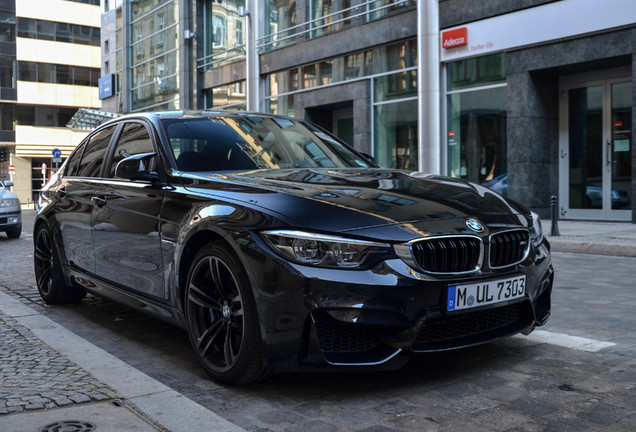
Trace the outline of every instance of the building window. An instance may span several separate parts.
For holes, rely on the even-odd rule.
[[[488,186],[505,195],[507,191],[507,150],[506,129],[507,117],[505,57],[503,53],[459,61],[448,64],[446,69],[447,83],[447,146],[448,172],[450,176],[464,179]]]
[[[368,2],[368,9],[372,12],[368,14],[369,20],[374,20],[379,19],[391,14],[400,13],[409,8],[413,8],[416,4],[416,0],[379,0],[377,1],[372,1]]]
[[[66,108],[56,107],[38,106],[21,105],[16,106],[15,115],[15,119],[16,125],[26,126],[47,127],[65,127],[77,110],[77,108]]]
[[[0,42],[15,42],[15,26],[16,20],[15,13],[7,11],[0,10]]]
[[[101,69],[76,66],[42,63],[18,61],[19,80],[22,81],[87,86],[97,87]]]
[[[14,73],[16,62],[15,57],[11,56],[4,55],[0,55],[0,87],[9,88],[15,88],[15,82]]]
[[[37,19],[23,18],[18,18],[18,37],[61,42],[67,42],[95,46],[100,46],[101,44],[99,28],[74,24],[55,22]]]
[[[218,15],[214,15],[212,19],[213,48],[224,48],[226,44],[226,22],[224,18]]]
[[[246,110],[246,81],[240,81],[228,85],[215,87],[204,91],[204,109],[217,109],[221,108],[242,111]]]
[[[312,0],[312,9],[311,26],[316,30],[311,33],[314,38],[335,31],[339,30],[350,24],[350,20],[346,19],[350,14],[350,10],[351,4],[350,0]]]
[[[418,170],[418,136],[417,73],[414,69],[389,75],[379,76],[373,80],[374,96],[374,156],[378,164],[383,167],[410,170]],[[396,82],[399,91],[395,92]]]
[[[284,47],[295,43],[296,23],[296,1],[287,1],[265,0],[264,17],[264,35],[269,37],[265,38],[261,45],[263,49],[267,51]]]
[[[197,59],[197,67],[201,69],[208,69],[232,62],[241,61],[245,59],[244,47],[245,43],[243,30],[246,18],[238,15],[238,9],[245,6],[245,0],[229,0],[225,1],[207,0],[204,4],[203,42],[204,50],[204,56]]]

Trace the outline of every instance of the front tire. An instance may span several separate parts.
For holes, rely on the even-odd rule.
[[[21,224],[18,228],[11,230],[6,231],[6,234],[9,239],[17,239],[20,237],[22,229]]]
[[[77,302],[83,299],[86,294],[86,290],[82,288],[67,285],[61,267],[61,261],[54,243],[52,232],[48,226],[43,223],[37,227],[35,235],[34,246],[34,266],[37,285],[41,297],[47,304],[59,304]]]
[[[259,321],[253,293],[245,271],[239,261],[231,251],[220,243],[212,243],[198,252],[189,271],[185,295],[185,311],[190,341],[198,359],[208,374],[217,381],[226,384],[244,384],[262,379],[269,375],[269,368],[264,366]]]

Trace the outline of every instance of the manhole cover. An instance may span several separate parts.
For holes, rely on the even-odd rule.
[[[73,420],[67,420],[63,421],[59,421],[45,426],[39,429],[39,432],[91,432],[96,430],[96,426],[90,422]]]

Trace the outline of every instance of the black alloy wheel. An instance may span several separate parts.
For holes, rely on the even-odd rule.
[[[58,304],[76,302],[81,300],[86,294],[86,290],[80,287],[70,286],[66,284],[61,268],[60,260],[53,240],[53,236],[50,229],[46,224],[42,223],[36,229],[34,245],[34,265],[36,281],[40,295],[45,302],[51,304]]]
[[[262,379],[269,374],[269,369],[263,365],[260,330],[255,301],[248,279],[237,258],[222,245],[213,243],[204,248],[196,255],[188,276],[185,307],[190,341],[199,360],[209,375],[218,381],[227,384],[242,384]]]

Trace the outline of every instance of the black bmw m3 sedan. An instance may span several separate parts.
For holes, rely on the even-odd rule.
[[[45,302],[55,304],[80,301],[88,292],[114,300],[186,328],[197,359],[212,377],[222,383],[237,384],[260,380],[278,371],[401,366],[409,354],[463,348],[519,333],[527,334],[549,319],[553,272],[549,249],[538,215],[484,187],[451,178],[381,168],[322,129],[311,124],[286,117],[250,113],[168,112],[127,115],[103,124],[83,140],[41,192],[34,229],[34,263],[38,289]]]

